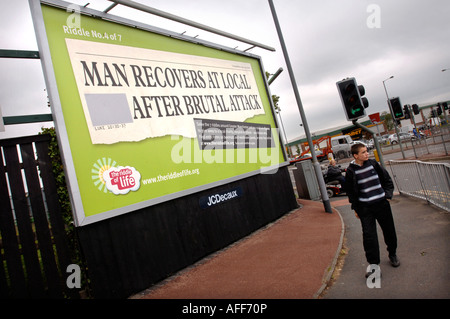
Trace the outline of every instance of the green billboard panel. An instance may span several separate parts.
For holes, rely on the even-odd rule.
[[[259,58],[255,56],[198,44],[125,24],[80,14],[78,26],[72,24],[74,14],[56,6],[41,5],[39,15],[32,9],[35,21],[41,19],[45,35],[41,48],[48,85],[55,87],[50,94],[57,129],[60,135],[76,222],[80,226],[128,212],[270,170],[286,164],[274,118],[271,103]],[[45,66],[51,58],[51,73]]]

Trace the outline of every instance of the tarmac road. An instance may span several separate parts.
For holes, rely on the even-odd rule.
[[[380,288],[368,288],[365,276],[366,269],[368,265],[363,251],[361,226],[350,207],[346,196],[341,196],[341,200],[333,199],[332,206],[338,210],[342,217],[345,224],[345,239],[344,246],[347,250],[342,268],[334,283],[324,291],[321,298],[328,299],[397,299],[401,298],[414,299],[450,299],[450,214],[431,205],[428,205],[425,201],[397,194],[391,202],[398,239],[398,249],[397,254],[402,264],[396,269],[390,265],[381,229],[377,228],[380,245],[381,262],[380,266],[382,274]]]

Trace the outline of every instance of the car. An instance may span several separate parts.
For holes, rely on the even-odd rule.
[[[374,144],[373,139],[369,140],[365,139],[360,139],[362,140],[355,141],[353,142],[358,142],[362,143],[366,146],[369,151],[373,149],[374,148]]]
[[[355,144],[362,144],[367,147],[368,151],[372,150],[374,147],[374,145],[373,140],[356,140],[354,141],[353,141],[352,145]]]
[[[400,132],[399,135],[401,141],[407,141],[416,140],[417,138],[412,133],[408,133]],[[388,139],[391,144],[395,144],[399,142],[398,141],[397,134],[393,134],[389,135]]]
[[[298,155],[293,158],[289,158],[290,165],[295,163],[303,160],[312,159],[312,155],[309,151],[308,153],[306,153],[302,156],[300,156]],[[316,153],[316,157],[319,162],[321,162],[327,158],[327,156],[320,150],[316,150],[315,153]]]
[[[331,138],[331,147],[333,154],[334,158],[341,159],[343,159],[347,157],[351,157],[351,146],[353,143],[353,139],[348,135],[340,135]]]
[[[382,136],[378,136],[376,137],[380,145],[381,144],[385,144],[388,139],[388,135],[384,135]]]
[[[361,144],[367,147],[367,149],[369,149],[368,145],[366,145],[368,144],[360,140],[356,140],[354,141],[353,141],[352,145],[355,144]]]
[[[312,158],[312,154],[309,152],[307,153],[306,153],[302,156],[299,158],[303,159]],[[317,158],[319,158],[319,157],[323,156],[323,152],[320,150],[316,150],[315,153]]]

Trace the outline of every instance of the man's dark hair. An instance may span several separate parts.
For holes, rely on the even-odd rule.
[[[351,151],[352,155],[357,154],[358,154],[361,148],[365,147],[367,146],[361,143],[356,143],[351,146]]]

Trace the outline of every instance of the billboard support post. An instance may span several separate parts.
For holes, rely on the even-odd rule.
[[[191,20],[186,19],[160,10],[147,6],[143,4],[128,0],[109,0],[117,4],[119,4],[142,11],[175,21],[184,24],[206,31],[232,39],[252,45],[258,47],[271,51],[275,51],[275,49],[269,46],[247,39],[213,28],[196,22]]]
[[[277,31],[285,59],[286,64],[290,77],[292,85],[301,117],[303,125],[312,157],[313,164],[318,182],[321,195],[324,206],[326,212],[332,213],[332,211],[330,203],[320,165],[317,159],[309,128],[302,104],[295,78],[286,47],[279,23],[274,6],[273,1],[269,0],[269,4],[271,9],[274,21]]]

